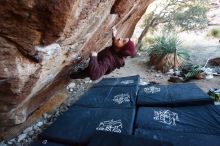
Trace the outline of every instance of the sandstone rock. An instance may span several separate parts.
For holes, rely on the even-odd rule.
[[[74,65],[76,65],[81,61],[87,59],[92,50],[99,51],[111,43],[111,28],[115,24],[121,37],[131,37],[136,24],[145,11],[148,6],[153,0],[102,0],[46,0],[1,0],[0,3],[0,82],[0,131],[4,130],[8,127],[23,123],[27,118],[33,112],[53,95],[62,90],[69,81],[68,73]]]

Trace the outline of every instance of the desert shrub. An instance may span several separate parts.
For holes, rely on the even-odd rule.
[[[155,67],[157,70],[161,70],[162,72],[166,72],[170,69],[176,67],[178,67],[184,64],[185,60],[189,59],[189,55],[187,51],[188,50],[183,49],[181,43],[180,39],[177,36],[173,35],[163,35],[156,38],[155,39],[155,43],[150,46],[148,52],[148,53],[150,57],[150,63],[151,65],[155,65]],[[176,55],[176,61],[174,64],[174,59]]]

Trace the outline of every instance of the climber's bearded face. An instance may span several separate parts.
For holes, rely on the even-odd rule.
[[[115,39],[114,40],[114,44],[117,48],[116,52],[117,51],[121,50],[119,49],[124,47],[123,46],[130,40],[128,38],[122,39],[124,38],[117,38]]]

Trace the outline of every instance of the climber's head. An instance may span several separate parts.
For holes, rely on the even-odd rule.
[[[121,39],[123,38],[119,38],[114,40],[115,50],[117,52],[122,56],[126,57],[129,56],[134,56],[136,54],[136,50],[135,45],[129,38]]]

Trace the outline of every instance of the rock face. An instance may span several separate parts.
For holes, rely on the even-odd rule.
[[[76,0],[1,0],[0,3],[0,78],[0,129],[1,131],[8,127],[24,122],[27,118],[33,112],[46,101],[49,100],[51,95],[60,90],[69,79],[67,75],[70,68],[81,60],[87,58],[92,50],[99,51],[111,43],[111,29],[115,24],[121,37],[131,37],[136,24],[145,11],[148,6],[153,0]]]

